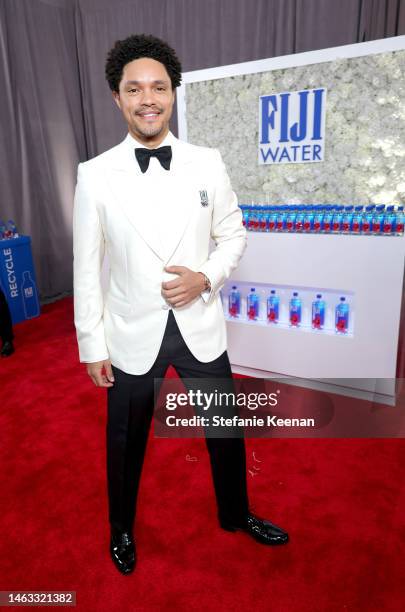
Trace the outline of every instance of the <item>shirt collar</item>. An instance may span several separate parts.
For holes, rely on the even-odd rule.
[[[129,146],[132,150],[135,148],[148,148],[144,144],[140,142],[136,139],[128,132],[128,134],[126,138],[126,140]],[[174,141],[174,136],[170,130],[162,142],[157,146],[159,147],[154,147],[152,148],[156,148],[168,145],[172,145]]]

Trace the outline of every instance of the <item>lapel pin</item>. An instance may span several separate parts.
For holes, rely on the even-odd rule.
[[[205,190],[199,190],[201,205],[205,207],[209,205],[207,191]]]

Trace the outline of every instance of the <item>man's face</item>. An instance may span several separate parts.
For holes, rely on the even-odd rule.
[[[124,68],[122,77],[119,87],[119,93],[113,91],[113,96],[127,123],[131,134],[139,141],[149,145],[163,140],[169,130],[169,120],[171,116],[175,97],[170,78],[163,64],[151,58],[141,58],[128,63]]]

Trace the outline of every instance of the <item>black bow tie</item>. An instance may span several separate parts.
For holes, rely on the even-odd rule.
[[[171,146],[163,146],[157,149],[137,148],[135,150],[135,155],[140,167],[142,173],[145,173],[149,166],[149,162],[150,158],[154,156],[158,158],[163,168],[170,171],[170,165],[172,157],[172,151]]]

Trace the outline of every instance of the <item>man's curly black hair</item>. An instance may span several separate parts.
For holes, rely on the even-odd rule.
[[[115,46],[108,52],[105,70],[105,75],[111,91],[119,92],[119,86],[125,65],[134,60],[142,58],[150,58],[158,61],[164,65],[169,75],[173,90],[181,84],[181,73],[182,69],[181,64],[174,50],[164,41],[152,35],[136,34],[129,37],[123,40],[116,41]]]

